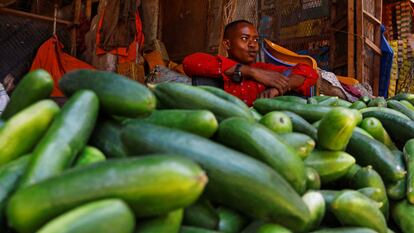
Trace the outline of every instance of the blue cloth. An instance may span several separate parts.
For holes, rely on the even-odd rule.
[[[380,72],[379,91],[378,95],[386,98],[388,94],[388,92],[390,77],[391,72],[394,53],[392,49],[384,36],[385,28],[382,24],[381,27],[381,50],[382,54],[381,57]]]

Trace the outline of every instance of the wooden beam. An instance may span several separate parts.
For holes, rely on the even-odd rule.
[[[364,73],[365,57],[364,44],[363,31],[364,33],[363,26],[363,18],[364,18],[362,13],[363,11],[363,5],[362,0],[356,0],[356,36],[357,34],[356,41],[356,46],[357,44],[356,53],[357,58],[356,60],[357,70],[356,77],[357,75],[357,79],[361,84],[364,80],[364,76],[363,78]]]
[[[382,53],[380,48],[373,42],[370,39],[366,38],[365,38],[365,44],[369,46],[377,55],[381,55]]]
[[[372,22],[378,25],[381,25],[382,23],[381,21],[374,16],[368,12],[364,10],[363,12],[364,16]]]
[[[52,17],[44,16],[17,10],[6,8],[0,7],[0,13],[3,13],[21,17],[23,17],[40,20],[52,22],[54,21],[54,18]],[[56,19],[56,22],[60,24],[61,24],[70,25],[68,26],[76,25],[74,22],[58,19]]]
[[[347,43],[348,51],[348,59],[347,57],[348,63],[348,68],[347,66],[348,72],[348,77],[355,77],[355,32],[354,28],[355,22],[355,6],[354,8],[355,1],[353,0],[348,0],[348,10],[347,8],[348,14],[348,36],[347,40],[348,44]]]
[[[92,0],[86,0],[85,15],[88,20],[91,20],[92,6]]]
[[[80,19],[81,7],[82,0],[76,0],[73,2],[74,6],[74,15],[73,19],[75,24],[79,24]],[[76,56],[76,48],[77,42],[76,44],[77,34],[77,27],[73,27],[71,31],[71,55]]]

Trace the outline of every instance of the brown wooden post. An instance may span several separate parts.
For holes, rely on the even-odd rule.
[[[76,44],[77,30],[77,25],[79,25],[79,24],[81,9],[82,0],[74,0],[74,16],[73,18],[75,26],[71,29],[71,54],[74,56],[76,56],[76,48],[77,42]]]
[[[354,77],[355,79],[355,32],[354,28],[355,22],[355,9],[354,4],[355,6],[355,1],[353,0],[348,0],[348,51],[347,53],[348,55],[347,61],[348,65],[348,74],[346,74],[350,77]]]

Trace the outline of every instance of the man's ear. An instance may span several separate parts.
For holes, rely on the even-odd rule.
[[[228,39],[224,39],[222,43],[223,43],[224,48],[227,50],[231,49],[230,42],[230,40]]]

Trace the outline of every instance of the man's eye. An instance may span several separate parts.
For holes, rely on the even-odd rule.
[[[253,40],[256,42],[259,42],[259,38],[257,38]]]
[[[243,37],[241,38],[243,41],[247,41],[249,39],[247,37]]]

